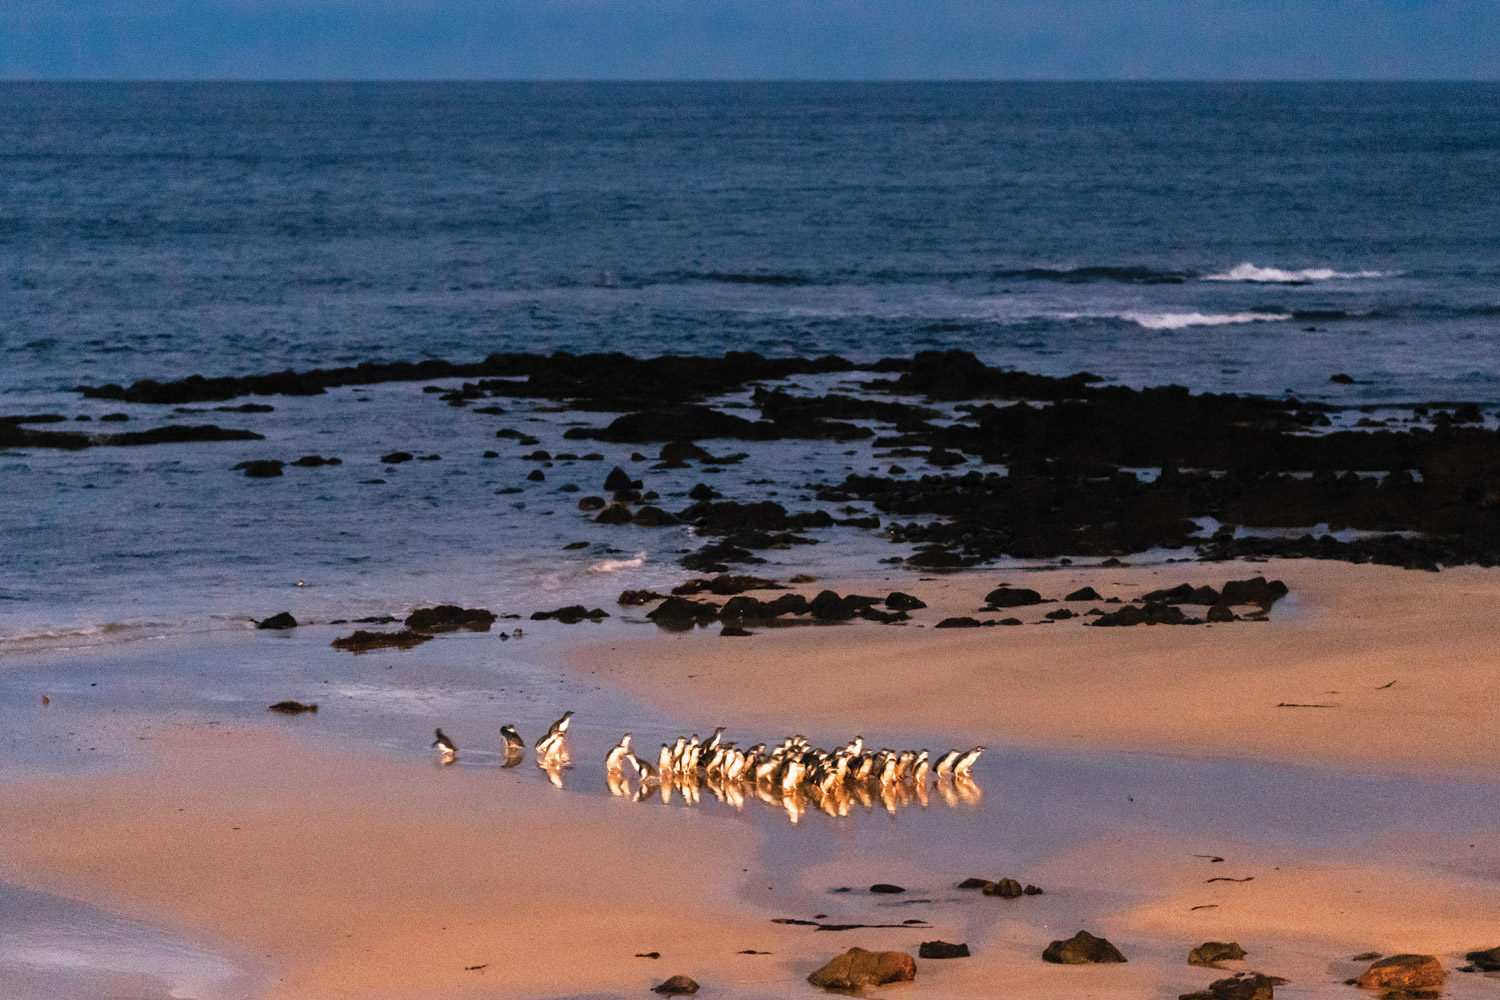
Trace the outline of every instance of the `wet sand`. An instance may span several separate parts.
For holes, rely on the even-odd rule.
[[[235,635],[213,650],[225,676],[191,680],[196,638],[156,652],[185,686],[169,714],[136,704],[113,738],[133,750],[92,768],[8,779],[0,820],[0,881],[91,905],[195,944],[243,970],[234,995],[271,998],[636,997],[674,972],[691,975],[717,996],[808,997],[807,973],[851,945],[914,951],[922,940],[967,941],[973,959],[921,962],[911,997],[1171,997],[1225,974],[1185,965],[1187,949],[1205,940],[1239,940],[1252,954],[1241,966],[1289,977],[1278,996],[1349,996],[1356,952],[1432,951],[1452,970],[1464,951],[1500,944],[1500,784],[1491,781],[1493,668],[1500,574],[1454,569],[1437,576],[1381,568],[1294,563],[1009,573],[1010,581],[1054,597],[1085,583],[1122,596],[1183,580],[1214,584],[1264,571],[1293,587],[1267,624],[1093,630],[1078,623],[955,631],[866,625],[769,629],[747,639],[658,634],[630,626],[528,626],[545,667],[497,666],[495,636],[444,636],[416,651],[353,657],[327,649],[327,628],[284,637]],[[741,811],[707,800],[698,808],[611,797],[603,786],[602,751],[626,727],[645,744],[716,721],[753,740],[801,730],[825,746],[860,729],[876,741],[986,742],[978,804],[809,816],[798,824],[752,800]],[[517,717],[529,736],[562,697],[579,710],[575,767],[555,789],[531,763],[504,771],[484,749],[491,727]],[[933,580],[839,584],[841,592],[902,588],[930,602],[917,623],[973,611],[999,574],[962,574]],[[1045,943],[1083,928],[1110,938],[1131,958],[1126,966],[1051,967],[1038,960]],[[951,888],[967,875],[1014,876],[1046,888],[1040,896],[1005,901]],[[321,716],[285,719],[264,713],[266,691],[300,695],[329,680]],[[822,914],[835,921],[927,920],[931,926],[829,933],[770,921]],[[70,678],[81,661],[106,678],[98,649],[32,664],[26,684]],[[108,709],[78,710],[88,686],[71,681],[46,724],[91,727]],[[460,766],[435,765],[424,743],[434,722],[461,736]],[[1494,981],[1454,974],[1448,997],[1492,996]],[[907,886],[904,896],[874,897],[863,888],[882,880]],[[1279,701],[1337,703],[1336,709],[1276,709]],[[496,703],[483,701],[486,679],[510,689]],[[1052,605],[1019,611],[1031,622]]]
[[[910,590],[929,604],[910,625],[876,628],[771,628],[732,642],[704,632],[609,643],[580,651],[576,661],[652,704],[677,714],[716,714],[752,726],[921,728],[1004,745],[1179,753],[1417,773],[1493,775],[1500,766],[1500,672],[1500,572],[1462,567],[1435,573],[1307,560],[1255,563],[1156,565],[1103,570],[1073,567],[1031,572],[954,574],[919,583],[900,577],[839,583],[840,591],[884,596],[892,589]],[[1284,580],[1292,589],[1265,623],[1241,622],[1197,627],[1090,628],[1077,619],[1038,626],[1045,612],[1064,606],[1081,613],[1101,602],[1074,602],[979,612],[985,592],[1004,581],[1057,599],[1083,586],[1126,599],[1186,581],[1214,586],[1255,575]],[[951,614],[993,619],[1018,616],[1025,626],[933,631],[929,626]]]

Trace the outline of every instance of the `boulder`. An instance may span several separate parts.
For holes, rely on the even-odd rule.
[[[394,648],[407,649],[431,640],[432,636],[409,630],[403,630],[399,632],[371,632],[363,630],[358,630],[349,636],[334,640],[329,644],[333,647],[359,653],[381,648]]]
[[[926,608],[926,603],[911,595],[901,592],[891,592],[884,601],[886,607],[894,611],[908,611]]]
[[[647,618],[664,628],[682,630],[713,621],[719,616],[719,608],[712,603],[691,601],[681,597],[669,596],[648,614]]]
[[[653,591],[642,589],[627,589],[620,594],[617,603],[623,606],[641,606],[654,601],[662,599],[664,595],[659,594]]]
[[[1179,995],[1179,1000],[1274,1000],[1274,987],[1286,982],[1283,978],[1254,973],[1238,973],[1240,974],[1213,982],[1206,990]]]
[[[981,627],[983,623],[973,617],[963,616],[945,618],[939,622],[933,627],[938,629],[949,628],[970,628]]]
[[[583,605],[579,604],[564,607],[549,611],[541,611],[535,612],[530,616],[532,620],[554,620],[566,624],[575,624],[587,619],[597,622],[611,616],[600,608],[588,609]]]
[[[607,504],[604,498],[596,496],[587,496],[580,498],[577,504],[578,509],[582,511],[588,511],[601,510],[605,508]]]
[[[306,704],[292,700],[287,700],[270,705],[268,710],[284,714],[318,713],[318,703]]]
[[[433,632],[452,631],[460,628],[487,632],[498,617],[494,613],[485,609],[466,609],[452,605],[440,605],[435,607],[415,609],[403,622],[408,628],[421,632]]]
[[[1000,587],[992,591],[985,596],[985,601],[988,606],[994,608],[1002,608],[1026,606],[1040,604],[1043,600],[1040,594],[1034,590],[1023,588]]]
[[[994,882],[987,883],[982,890],[985,895],[998,896],[1004,898],[1016,898],[1022,896],[1024,892],[1022,885],[1016,880],[1009,878],[1002,878]]]
[[[299,622],[288,612],[281,612],[256,623],[256,629],[281,630],[298,627]]]
[[[1210,607],[1206,615],[1206,620],[1211,623],[1220,622],[1232,622],[1238,619],[1229,605],[1221,602]]]
[[[238,463],[233,470],[243,470],[245,476],[251,478],[269,478],[282,476],[284,464],[281,460],[253,460]]]
[[[964,880],[956,885],[956,889],[982,889],[987,885],[991,884],[989,880],[978,877],[971,877]]]
[[[895,951],[873,952],[855,946],[809,975],[808,980],[811,984],[828,990],[849,991],[890,983],[914,981],[916,973],[916,962],[910,954]]]
[[[1244,580],[1227,582],[1224,586],[1221,597],[1222,602],[1229,605],[1246,604],[1258,604],[1266,608],[1288,593],[1288,588],[1281,580],[1268,581],[1262,576]]]
[[[1147,603],[1215,605],[1221,601],[1219,592],[1208,586],[1194,587],[1190,584],[1184,583],[1172,588],[1158,590],[1146,593],[1142,599]]]
[[[1149,603],[1144,605],[1125,605],[1118,610],[1099,616],[1090,624],[1094,626],[1126,626],[1163,624],[1168,625],[1193,625],[1202,624],[1203,620],[1186,616],[1177,605],[1158,603]]]
[[[414,456],[410,453],[402,451],[397,451],[381,456],[380,461],[386,464],[397,464],[406,462],[412,460]]]
[[[342,464],[341,458],[333,457],[324,457],[316,455],[306,455],[297,459],[290,464],[294,466],[303,467],[317,467],[325,465],[338,465]]]
[[[809,601],[809,611],[813,618],[821,620],[840,621],[853,619],[857,615],[861,605],[830,590],[823,590]]]
[[[1247,954],[1237,942],[1222,942],[1208,941],[1191,950],[1187,964],[1213,968],[1218,967],[1217,963],[1227,960],[1242,960]]]
[[[902,887],[897,885],[885,883],[878,883],[870,886],[870,892],[878,894],[898,894],[907,891]]]
[[[652,988],[653,992],[663,995],[694,995],[698,990],[700,985],[692,979],[684,975],[674,975],[659,985]]]
[[[1068,601],[1099,601],[1103,599],[1093,587],[1085,587],[1066,595],[1064,599]]]
[[[621,468],[615,465],[606,477],[603,484],[603,490],[607,492],[629,489],[641,489],[643,484],[638,480],[632,480],[628,474]]]
[[[1441,987],[1445,980],[1446,974],[1437,958],[1431,955],[1399,954],[1376,961],[1354,981],[1356,986],[1369,989],[1391,989],[1408,990]]]
[[[938,940],[936,941],[922,942],[919,947],[918,957],[925,959],[950,959],[970,956],[970,952],[966,943],[955,944]]]
[[[657,527],[674,525],[678,523],[675,517],[659,507],[647,505],[636,511],[630,522],[637,525],[649,527]]]
[[[1056,964],[1122,963],[1128,961],[1119,950],[1106,939],[1095,936],[1081,929],[1073,938],[1052,941],[1042,953],[1042,960]]]
[[[627,505],[620,503],[614,503],[601,511],[594,520],[597,524],[621,525],[630,523],[633,519],[633,514]]]
[[[1466,954],[1466,960],[1482,972],[1500,971],[1500,946],[1486,950],[1473,951]]]

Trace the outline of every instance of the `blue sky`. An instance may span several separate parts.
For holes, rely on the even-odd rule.
[[[0,78],[283,79],[287,78],[508,79],[1500,79],[1500,0],[803,0],[0,0]]]

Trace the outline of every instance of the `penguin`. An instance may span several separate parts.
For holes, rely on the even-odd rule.
[[[541,738],[536,749],[538,755],[544,764],[560,760],[564,756],[563,745],[564,737],[562,733],[558,733]]]
[[[894,755],[888,755],[885,759],[884,765],[879,776],[879,783],[883,786],[888,786],[894,784],[897,780],[898,773],[899,769],[898,764],[898,758]]]
[[[616,775],[620,774],[627,757],[633,757],[630,749],[631,733],[625,733],[620,742],[607,754],[606,765],[607,772],[611,775]]]
[[[662,744],[658,758],[657,766],[657,770],[660,775],[668,775],[674,768],[674,764],[671,748],[666,744]]]
[[[923,748],[918,754],[912,770],[912,777],[914,784],[919,787],[923,787],[930,770],[929,751]]]
[[[968,777],[969,771],[986,748],[982,746],[977,746],[959,758],[953,766],[953,773],[955,777]]]
[[[568,727],[570,718],[574,712],[571,709],[563,714],[563,716],[551,724],[544,736],[539,739],[536,744],[536,749],[541,749],[542,745],[550,738],[556,736],[562,736],[566,731]]]
[[[628,758],[643,783],[658,782],[659,778],[658,770],[649,763],[630,753]]]
[[[934,768],[935,773],[940,777],[948,775],[951,773],[955,764],[961,755],[959,750],[951,750],[939,758]]]
[[[501,727],[500,732],[504,742],[505,751],[508,756],[521,752],[524,748],[525,744],[513,725],[508,724]]]
[[[440,750],[444,762],[451,763],[457,758],[457,745],[438,727],[435,731],[436,737],[431,746]]]
[[[711,737],[706,741],[703,751],[705,755],[711,755],[720,745],[726,727],[716,727]]]

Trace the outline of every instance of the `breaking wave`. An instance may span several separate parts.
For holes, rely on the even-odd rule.
[[[1206,275],[1202,280],[1209,281],[1286,284],[1304,284],[1339,279],[1370,279],[1390,276],[1391,272],[1371,271],[1342,272],[1327,268],[1312,268],[1296,270],[1287,270],[1271,267],[1260,267],[1246,261],[1223,273]]]
[[[644,564],[646,556],[645,551],[639,551],[630,559],[604,559],[595,562],[588,567],[588,572],[592,574],[603,574],[615,572],[620,570],[637,568]]]

